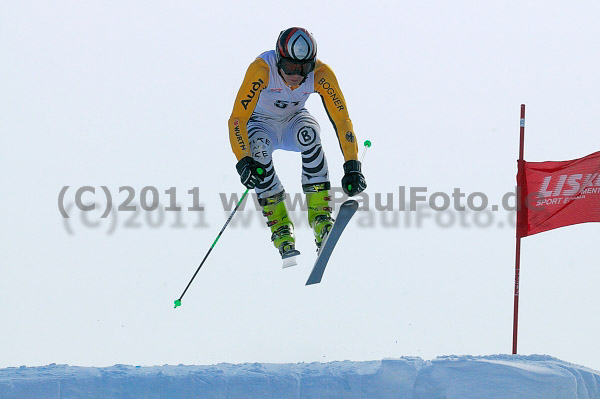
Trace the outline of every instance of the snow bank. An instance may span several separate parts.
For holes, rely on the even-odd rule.
[[[332,398],[357,399],[375,399],[400,398],[419,399],[520,398],[567,399],[571,398],[600,399],[600,373],[546,356],[519,356],[497,355],[481,357],[463,356],[441,357],[431,361],[414,358],[388,359],[380,361],[295,364],[222,364],[211,366],[173,366],[139,367],[120,365],[104,368],[92,368],[57,365],[29,368],[25,367],[0,369],[0,399],[159,399],[199,399],[328,399]]]

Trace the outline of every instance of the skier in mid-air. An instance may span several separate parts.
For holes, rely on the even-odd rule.
[[[333,225],[328,167],[321,145],[319,124],[304,106],[309,94],[319,93],[335,130],[344,158],[342,188],[347,195],[353,196],[366,189],[366,182],[361,170],[361,164],[358,160],[358,146],[345,101],[335,76],[330,67],[316,58],[317,46],[313,36],[305,28],[293,27],[280,32],[275,49],[262,53],[250,64],[236,98],[232,113],[228,122],[231,145],[237,160],[236,168],[244,185],[255,190],[271,231],[271,240],[283,258],[288,254],[295,251],[294,227],[286,208],[284,188],[276,174],[272,161],[272,152],[277,149],[300,152],[302,157],[302,187],[307,199],[309,225],[313,230],[318,250]]]

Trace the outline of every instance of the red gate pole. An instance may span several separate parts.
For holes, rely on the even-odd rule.
[[[516,200],[517,210],[516,247],[515,270],[514,308],[513,329],[513,336],[512,355],[517,354],[518,319],[519,301],[520,266],[520,260],[521,240],[518,229],[520,206],[521,208],[521,186],[517,185],[517,195]],[[521,104],[520,119],[520,142],[519,153],[518,168],[519,172],[524,171],[524,138],[525,116],[525,104]]]

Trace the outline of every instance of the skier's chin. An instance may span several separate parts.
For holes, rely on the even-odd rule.
[[[284,78],[287,84],[291,86],[296,86],[300,84],[302,82],[303,78],[302,76],[298,75],[284,75]]]

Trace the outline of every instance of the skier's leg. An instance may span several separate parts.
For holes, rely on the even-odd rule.
[[[262,166],[265,172],[263,181],[256,186],[255,191],[263,208],[263,214],[267,219],[267,224],[271,231],[271,239],[275,247],[279,250],[280,254],[294,249],[295,240],[293,233],[294,226],[288,215],[285,200],[285,191],[275,171],[272,160],[272,152],[278,147],[277,138],[273,126],[269,123],[253,117],[248,124],[248,131],[249,143],[253,158]]]
[[[316,244],[319,248],[331,228],[333,223],[331,216],[332,209],[330,205],[331,198],[329,194],[330,185],[327,162],[320,142],[320,128],[316,119],[304,109],[291,119],[289,125],[289,130],[284,136],[284,146],[294,148],[302,154],[302,186],[307,198],[309,224],[313,229]]]
[[[251,118],[247,125],[248,129],[248,136],[251,153],[253,158],[264,170],[263,181],[256,186],[255,191],[259,199],[269,197],[278,194],[284,190],[284,189],[275,171],[272,160],[272,153],[277,147],[277,139],[274,131],[274,127],[267,122],[256,118]]]
[[[303,109],[291,118],[283,134],[282,148],[288,150],[301,152],[302,156],[302,186],[319,183],[329,183],[329,179],[327,162],[321,145],[320,134],[320,126],[314,117],[305,109]]]
[[[285,199],[285,191],[276,195],[258,200],[263,207],[263,214],[267,219],[267,225],[271,231],[271,240],[282,256],[286,252],[295,249],[294,226],[288,214]]]
[[[320,184],[314,184],[303,187],[306,194],[308,211],[308,221],[313,230],[317,247],[317,249],[320,248],[323,241],[331,229],[334,221],[332,217],[331,218],[332,209],[330,205],[331,198],[329,192],[329,183],[322,183]]]

